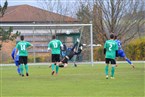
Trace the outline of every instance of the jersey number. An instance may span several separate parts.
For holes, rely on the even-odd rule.
[[[19,45],[21,46],[21,50],[26,50],[26,49],[25,45]]]
[[[54,48],[57,48],[58,47],[57,43],[53,43]]]
[[[109,51],[112,51],[112,44],[110,44]]]

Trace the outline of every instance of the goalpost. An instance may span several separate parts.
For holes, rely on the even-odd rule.
[[[73,35],[77,32],[81,33],[82,36],[81,37],[83,38],[83,42],[85,42],[85,40],[86,40],[88,47],[90,50],[90,62],[93,67],[94,62],[93,57],[93,28],[92,24],[1,24],[2,27],[6,29],[9,27],[13,27],[13,32],[19,31],[20,32],[22,33],[20,34],[24,34],[28,36],[27,34],[31,34],[32,35],[31,39],[28,39],[35,43],[35,40],[39,41],[37,39],[38,36],[46,34],[45,35],[45,36],[50,35],[51,37],[52,33],[61,34],[66,34],[66,36],[70,36],[68,35],[71,34]],[[36,54],[35,50],[34,50],[36,46],[34,46],[32,52],[33,52],[34,62],[36,62],[35,58]],[[37,37],[33,36],[37,33],[39,33]],[[81,27],[82,33],[80,30]],[[83,27],[83,31],[82,29]],[[45,30],[47,31],[44,31]],[[40,44],[41,46],[41,43]]]

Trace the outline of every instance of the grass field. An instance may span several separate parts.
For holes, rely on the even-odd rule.
[[[105,65],[103,64],[98,64],[93,66],[89,65],[80,65],[76,68],[71,65],[66,68],[61,68],[58,76],[51,76],[51,69],[44,65],[40,66],[29,66],[29,72],[30,76],[28,77],[22,77],[18,75],[17,75],[15,66],[6,66],[0,67],[1,74],[0,78],[1,84],[0,86],[1,90],[1,97],[143,97],[145,96],[144,89],[145,83],[144,85],[145,79],[144,81],[145,76],[144,63],[139,63],[134,65],[137,67],[133,69],[127,64],[120,64],[116,69],[115,75],[115,79],[105,79],[104,69]]]

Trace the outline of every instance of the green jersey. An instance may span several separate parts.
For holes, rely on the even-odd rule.
[[[33,44],[30,43],[25,41],[21,41],[16,45],[16,49],[17,48],[19,52],[19,56],[28,56],[28,53],[27,48]]]
[[[48,48],[51,48],[52,52],[52,54],[60,54],[61,52],[61,48],[62,42],[59,40],[55,39],[51,41],[50,41],[48,45]]]
[[[116,58],[116,50],[118,50],[118,46],[116,42],[113,40],[107,40],[105,43],[104,48],[106,49],[106,53],[105,58],[114,59]]]

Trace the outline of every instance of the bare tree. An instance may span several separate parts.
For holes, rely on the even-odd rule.
[[[138,25],[139,29],[143,24],[142,22],[144,18],[143,10],[145,9],[144,7],[145,1],[143,0],[88,0],[82,0],[84,1],[80,1],[80,9],[82,5],[86,7],[88,6],[89,8],[84,11],[81,12],[86,14],[86,11],[89,12],[87,16],[82,14],[83,15],[78,17],[81,18],[79,17],[90,19],[90,17],[92,17],[93,25],[94,38],[94,42],[97,42],[104,43],[105,40],[109,38],[108,37],[109,33],[114,33],[124,42],[125,42],[133,38],[137,33],[138,32],[137,29],[135,29]],[[84,20],[82,20],[82,22],[87,22]],[[77,12],[80,13],[80,10]],[[142,14],[139,15],[139,13],[142,13]],[[89,11],[86,10],[90,9],[89,10]],[[90,5],[92,6],[89,6]]]
[[[71,20],[73,19],[77,21],[75,18],[72,17],[75,17],[75,11],[74,13],[75,9],[74,11],[75,7],[72,5],[76,5],[78,3],[70,1],[64,1],[66,2],[59,0],[54,0],[56,1],[52,0],[37,0],[38,5],[45,10],[43,13],[43,18],[46,23],[48,23],[48,19],[48,17],[50,21],[49,22],[51,24],[56,23],[54,24],[58,23],[57,24],[67,23],[71,23],[75,22]],[[48,27],[47,26],[48,32],[54,33],[52,30],[52,28]],[[55,28],[57,29],[58,28],[61,33],[61,31],[63,30],[58,27]],[[56,33],[58,30],[55,30],[55,34]],[[39,15],[41,19],[42,18],[41,15]],[[48,14],[49,12],[49,16]],[[44,17],[45,15],[45,19]]]

